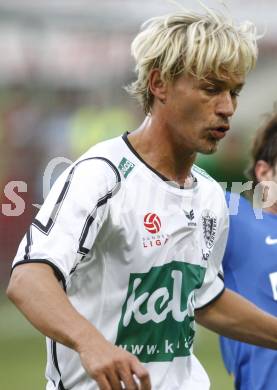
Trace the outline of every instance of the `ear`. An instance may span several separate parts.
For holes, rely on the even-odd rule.
[[[162,80],[160,70],[156,68],[155,68],[150,71],[149,78],[149,88],[153,96],[157,98],[160,102],[164,104],[166,100],[166,96],[167,86],[166,82]]]
[[[264,181],[268,181],[272,180],[273,174],[273,170],[271,166],[266,162],[263,160],[258,160],[255,166],[255,174],[258,181],[259,182]]]

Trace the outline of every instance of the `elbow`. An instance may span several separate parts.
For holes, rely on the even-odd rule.
[[[16,305],[18,305],[20,301],[21,292],[24,291],[24,280],[23,282],[24,277],[20,271],[19,269],[15,269],[11,276],[8,286],[6,290],[6,294],[9,299],[10,300]]]
[[[13,279],[16,279],[12,275],[7,288],[6,293],[7,297],[13,302],[15,302],[17,294],[18,294],[17,282]]]

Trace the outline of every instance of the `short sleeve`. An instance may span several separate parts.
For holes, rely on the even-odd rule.
[[[221,201],[221,209],[220,214],[218,217],[219,222],[214,245],[212,249],[211,248],[211,253],[208,259],[208,264],[203,283],[200,289],[196,293],[196,309],[202,308],[211,303],[220,296],[224,289],[224,283],[222,269],[222,261],[226,245],[228,234],[229,224],[229,220],[228,211],[223,194],[222,192]]]
[[[58,178],[28,231],[21,242],[13,264],[13,268],[22,263],[39,262],[46,263],[52,266],[59,280],[65,281],[81,259],[88,254],[108,214],[109,201],[118,191],[120,187],[120,175],[114,165],[107,159],[100,157],[93,157],[79,161],[69,168]]]

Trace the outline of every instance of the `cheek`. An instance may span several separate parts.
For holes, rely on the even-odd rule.
[[[204,116],[205,110],[205,106],[202,104],[198,102],[189,102],[186,104],[184,106],[183,114],[186,119],[187,122],[195,123],[196,122],[201,122],[205,115]]]

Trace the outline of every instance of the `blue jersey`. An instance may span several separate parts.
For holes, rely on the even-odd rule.
[[[255,213],[250,203],[242,197],[240,197],[238,213],[230,216],[230,231],[223,263],[225,286],[237,292],[251,301],[259,307],[277,317],[277,215],[263,212],[262,219],[256,219]],[[235,386],[237,390],[277,390],[277,351],[270,350],[221,337],[220,340],[221,350],[225,365],[229,373],[233,373],[235,378]],[[229,206],[230,194],[227,194],[227,202]]]

